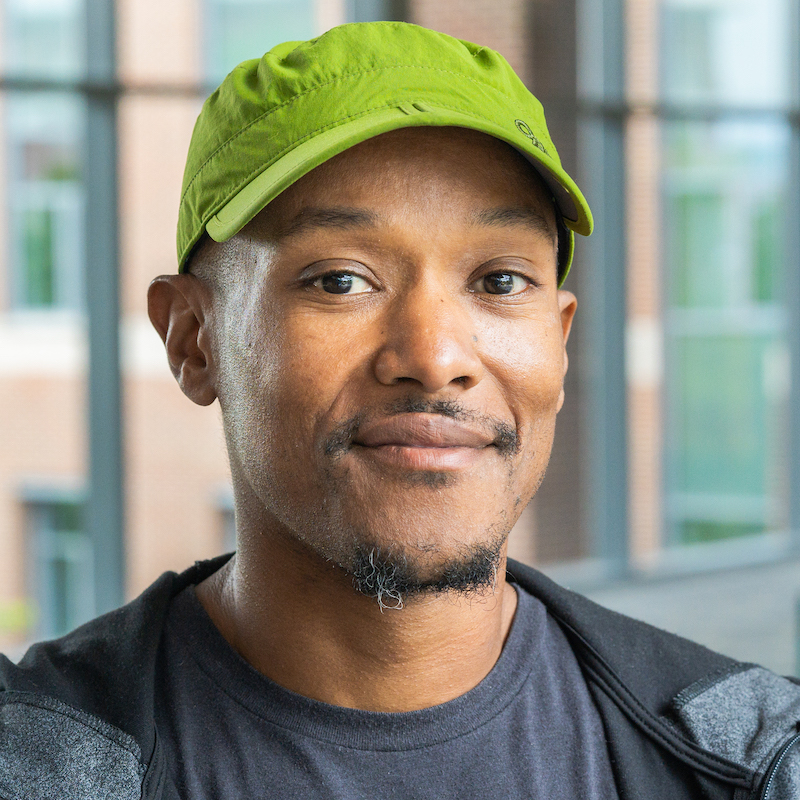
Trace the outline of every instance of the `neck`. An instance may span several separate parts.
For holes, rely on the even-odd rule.
[[[505,580],[505,552],[494,588],[478,595],[458,596],[449,593],[411,598],[402,609],[381,609],[376,600],[357,593],[345,572],[295,543],[264,534],[241,538],[246,542],[257,542],[256,546],[241,546],[235,557],[198,587],[198,598],[225,638],[253,667],[283,687],[328,704],[374,711],[393,712],[416,710],[446,702],[474,688],[495,665],[511,625],[516,605],[516,592]]]

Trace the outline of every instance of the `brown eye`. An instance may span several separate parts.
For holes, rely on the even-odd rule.
[[[333,272],[322,276],[316,279],[312,284],[320,287],[324,292],[332,294],[357,294],[371,291],[372,287],[365,279],[351,273],[343,272]]]
[[[505,272],[497,272],[485,276],[477,280],[473,286],[474,291],[497,295],[503,295],[516,294],[524,291],[530,283],[527,279],[515,273]]]

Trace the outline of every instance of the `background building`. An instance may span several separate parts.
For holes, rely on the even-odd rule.
[[[800,583],[800,198],[800,0],[196,0],[0,0],[0,647],[14,654],[33,638],[55,635],[139,592],[160,573],[232,547],[234,525],[219,413],[193,406],[173,383],[159,339],[146,319],[145,290],[153,275],[175,271],[174,234],[185,152],[203,98],[235,64],[287,39],[310,37],[344,21],[402,18],[501,50],[546,107],[553,137],[595,211],[597,233],[580,247],[568,285],[582,302],[570,348],[567,394],[548,477],[513,533],[514,554],[617,608],[784,672],[795,671],[795,605]]]

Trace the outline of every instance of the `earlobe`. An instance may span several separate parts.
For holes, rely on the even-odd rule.
[[[572,324],[577,307],[577,299],[573,293],[566,290],[558,290],[558,302],[561,319],[562,331],[565,344],[568,340]]]
[[[559,290],[558,294],[558,298],[564,344],[563,357],[562,385],[559,396],[557,406],[557,412],[562,409],[565,398],[563,384],[568,368],[568,357],[566,349],[566,344],[569,337],[574,316],[577,306],[577,299],[571,292],[564,290]]]
[[[210,299],[208,291],[195,276],[189,274],[161,276],[153,280],[148,290],[148,309],[150,320],[164,342],[170,368],[183,393],[198,405],[210,405],[216,398],[215,369],[209,328]]]
[[[567,353],[565,348],[563,354],[563,362],[562,383],[559,395],[557,406],[557,412],[561,412],[560,411],[563,405],[565,399],[564,382],[568,368],[568,358]]]

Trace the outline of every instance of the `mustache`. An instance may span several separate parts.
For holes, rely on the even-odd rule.
[[[421,398],[408,397],[398,399],[384,406],[380,411],[387,416],[414,413],[438,414],[456,421],[480,425],[483,430],[490,431],[493,439],[492,443],[504,457],[514,456],[519,450],[520,444],[518,434],[514,426],[498,418],[481,414],[467,408],[457,400],[432,400]],[[324,446],[325,455],[335,459],[341,457],[351,448],[360,428],[369,416],[368,412],[359,412],[352,417],[338,424],[325,439]]]

